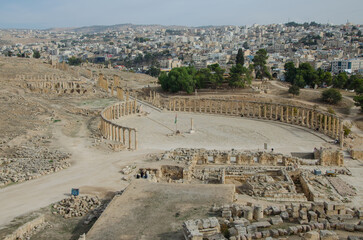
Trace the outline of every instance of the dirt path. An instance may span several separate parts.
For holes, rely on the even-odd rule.
[[[65,198],[70,192],[72,188],[80,188],[81,193],[86,193],[105,194],[109,191],[119,191],[127,186],[127,182],[121,180],[121,175],[119,172],[122,166],[133,163],[138,159],[143,159],[145,153],[141,151],[135,152],[108,152],[91,148],[91,139],[87,138],[87,130],[84,123],[75,138],[65,136],[61,131],[62,125],[58,124],[54,129],[55,144],[58,146],[59,150],[63,150],[72,153],[71,161],[73,165],[69,168],[50,175],[40,177],[40,178],[0,189],[0,229],[15,217],[38,209]]]

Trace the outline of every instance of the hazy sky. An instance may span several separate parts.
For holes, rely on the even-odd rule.
[[[248,25],[255,24],[284,23],[289,20],[298,22],[315,21],[321,23],[330,23],[337,24],[344,23],[348,20],[353,23],[363,24],[363,0],[235,0],[118,0],[0,0],[0,28],[37,28],[60,27],[76,27],[94,25],[109,25],[125,23],[199,26],[208,25]]]

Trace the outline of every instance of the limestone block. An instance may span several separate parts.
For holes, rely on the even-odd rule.
[[[359,219],[363,219],[363,210],[358,210],[357,213],[357,215]],[[361,220],[361,222],[362,222],[362,221]]]
[[[321,230],[320,233],[320,239],[323,240],[338,240],[339,238],[337,234],[335,232],[327,230]]]
[[[271,229],[270,232],[271,236],[275,238],[278,237],[279,237],[279,231],[276,229]]]
[[[299,217],[303,220],[307,220],[307,212],[302,210],[300,210],[299,213]]]
[[[336,210],[326,210],[326,215],[328,216],[337,215],[338,213],[338,211]]]
[[[221,227],[219,225],[218,219],[216,217],[212,217],[210,218],[209,219],[210,223],[210,227],[213,228],[217,227],[217,228]]]
[[[291,226],[287,228],[289,229],[287,230],[289,235],[296,235],[298,232],[297,228],[295,226]]]
[[[245,226],[250,225],[250,221],[244,218],[241,218],[236,220],[232,223],[236,226],[236,225]]]
[[[334,210],[334,204],[332,203],[324,202],[325,211],[326,210]]]
[[[363,225],[355,225],[355,231],[363,232]]]
[[[252,235],[253,234],[257,231],[257,227],[253,225],[250,225],[246,227],[247,231],[247,233]]]
[[[315,212],[311,211],[308,212],[308,217],[309,221],[317,221],[317,214]]]
[[[228,210],[223,210],[222,213],[222,217],[225,218],[231,218],[232,216],[232,212]]]
[[[269,230],[265,230],[260,233],[262,233],[262,237],[264,238],[272,236],[271,235]]]
[[[284,220],[288,220],[289,218],[289,216],[288,212],[284,211],[282,213],[281,211],[280,217]]]
[[[246,234],[247,234],[247,228],[240,225],[236,225],[235,228],[236,229],[239,236]]]
[[[211,227],[211,224],[209,219],[202,219],[202,223],[203,229],[206,229]]]
[[[344,230],[351,232],[354,232],[355,230],[355,225],[353,224],[347,224],[347,222],[344,226]]]
[[[266,228],[271,226],[271,224],[269,222],[265,221],[259,221],[261,222],[256,222],[252,223],[252,225],[257,227],[258,228]]]
[[[260,232],[256,232],[255,235],[255,239],[261,239],[262,237],[262,233]]]
[[[353,216],[352,215],[345,214],[337,216],[339,217],[339,220],[348,220],[353,218]]]
[[[305,240],[319,240],[320,238],[320,236],[318,232],[316,231],[312,231],[305,233],[305,234],[303,238]]]
[[[271,217],[270,220],[271,224],[274,225],[282,224],[283,222],[282,218],[279,216],[273,216],[275,217]]]
[[[288,234],[288,233],[286,229],[278,229],[280,237],[281,236],[289,235]]]

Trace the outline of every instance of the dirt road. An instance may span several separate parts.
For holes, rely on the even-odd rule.
[[[60,150],[64,150],[72,154],[71,160],[72,166],[69,168],[53,174],[41,177],[37,179],[14,185],[0,189],[0,228],[11,221],[14,217],[39,209],[64,198],[70,193],[71,188],[80,188],[81,193],[89,193],[104,194],[110,191],[118,191],[124,188],[128,183],[121,180],[121,175],[119,172],[122,166],[132,163],[138,159],[142,159],[145,153],[140,151],[136,152],[108,152],[91,148],[91,139],[86,137],[87,133],[86,127],[83,124],[76,138],[72,138],[64,135],[61,130],[60,124],[54,128],[55,144],[60,146]]]

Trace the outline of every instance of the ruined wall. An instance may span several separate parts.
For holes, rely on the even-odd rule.
[[[45,222],[45,218],[43,214],[35,219],[21,226],[17,229],[11,234],[6,236],[4,239],[5,240],[11,240],[24,239],[26,235],[32,232],[35,227],[37,227],[41,225]]]
[[[344,157],[342,152],[338,150],[334,151],[329,149],[319,149],[321,150],[315,149],[314,153],[315,157],[319,159],[319,165],[324,166],[343,166],[344,164]]]
[[[351,155],[353,159],[358,160],[363,160],[363,152],[362,150],[358,151],[360,150],[351,150]]]

